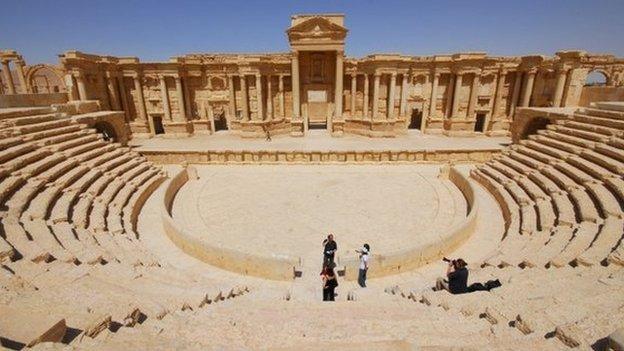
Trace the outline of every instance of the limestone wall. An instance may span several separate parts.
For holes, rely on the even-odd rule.
[[[475,228],[478,209],[478,204],[476,200],[473,186],[465,175],[452,166],[449,173],[449,178],[462,193],[468,203],[468,213],[465,220],[451,228],[445,233],[441,233],[437,238],[416,247],[410,247],[387,254],[372,254],[369,263],[370,267],[367,276],[371,278],[401,273],[411,270],[439,259],[461,246],[472,234]],[[338,257],[338,265],[345,268],[345,279],[350,280],[357,279],[359,267],[359,259],[356,255],[348,257]]]
[[[170,213],[176,194],[190,178],[186,169],[172,178],[166,189],[162,211],[162,217],[165,231],[169,238],[184,252],[202,261],[222,269],[242,274],[276,280],[290,280],[294,279],[296,267],[300,266],[302,260],[298,257],[282,256],[262,256],[243,252],[220,246],[210,241],[210,233],[205,233],[205,237],[201,237],[196,233],[191,233],[177,224]]]
[[[486,162],[501,151],[500,149],[491,149],[467,150],[435,150],[429,151],[425,150],[385,151],[307,151],[235,150],[217,151],[213,150],[201,151],[141,151],[141,154],[151,161],[158,164],[178,164],[184,162],[198,164],[245,164],[254,163],[277,164],[310,164],[333,163],[337,164],[360,163],[438,163],[442,162],[469,163],[477,163]]]
[[[624,101],[624,86],[614,87],[616,86],[586,86],[582,88],[579,104],[579,106],[589,107],[591,102],[606,101]]]
[[[40,107],[49,106],[53,104],[61,104],[68,101],[67,93],[47,93],[43,94],[22,94],[4,95],[0,94],[0,108],[25,107]]]

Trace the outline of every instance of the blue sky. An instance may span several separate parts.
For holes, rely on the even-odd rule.
[[[1,2],[0,10],[0,48],[12,48],[22,53],[29,64],[58,62],[57,54],[72,49],[93,53],[138,57],[143,61],[163,61],[172,56],[200,52],[265,52],[288,51],[288,44],[284,31],[288,27],[291,13],[340,12],[346,14],[346,25],[350,31],[347,39],[346,52],[348,56],[360,57],[375,52],[392,52],[415,55],[443,54],[464,51],[484,51],[492,55],[521,55],[537,53],[551,55],[558,50],[580,48],[591,52],[610,53],[624,57],[624,0],[599,0],[483,1],[479,0],[447,1],[388,0],[382,1],[356,0],[282,0],[278,1],[240,0],[205,1],[197,0],[153,1],[123,0],[17,0]]]

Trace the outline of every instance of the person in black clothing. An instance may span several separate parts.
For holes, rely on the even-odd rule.
[[[334,259],[335,253],[337,250],[337,245],[335,241],[334,240],[333,234],[329,234],[327,238],[323,241],[324,251],[323,250],[324,257],[323,266],[330,266],[332,269],[334,266]]]
[[[334,270],[331,266],[324,266],[321,275],[322,280],[323,284],[323,301],[335,301],[335,290],[338,285],[337,279]]]
[[[455,260],[449,260],[445,258],[444,260],[448,262],[448,266],[446,276],[448,277],[445,279],[441,277],[437,279],[436,284],[436,290],[446,290],[453,294],[459,294],[466,293],[467,289],[468,273],[467,264],[464,260],[460,258]]]

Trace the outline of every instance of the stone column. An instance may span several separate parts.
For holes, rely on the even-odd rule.
[[[32,91],[27,83],[26,78],[24,72],[24,68],[25,62],[21,60],[19,60],[15,62],[15,63],[18,74],[18,78],[21,86],[22,93],[25,94],[29,93]]]
[[[365,73],[364,76],[364,82],[363,111],[363,118],[366,119],[368,118],[369,102],[369,77],[367,73]]]
[[[402,75],[402,83],[400,99],[400,103],[399,116],[405,116],[406,114],[407,101],[408,89],[408,83],[409,75],[405,73],[403,74]]]
[[[2,60],[1,65],[2,63],[3,72],[6,84],[7,84],[8,94],[16,94],[15,88],[11,73],[9,64],[9,60],[4,59],[6,60]]]
[[[241,105],[242,113],[242,120],[244,121],[248,121],[249,119],[249,107],[248,92],[247,88],[246,75],[245,76],[244,74],[240,76],[241,95],[241,99],[242,107]]]
[[[271,88],[272,82],[272,76],[267,74],[266,78],[267,84],[267,104],[266,102],[267,108],[267,120],[272,120],[273,118],[273,103],[272,86]]]
[[[463,77],[463,73],[457,73],[456,78],[454,83],[452,109],[450,118],[455,118],[458,116],[461,97],[460,91],[462,83]]]
[[[189,89],[188,84],[190,79],[187,75],[183,82],[182,80],[183,93],[184,101],[185,105],[186,117],[190,120],[194,119],[194,116],[191,101],[191,96],[189,92]]]
[[[140,78],[138,74],[133,77],[135,88],[137,95],[137,99],[139,116],[138,116],[142,121],[146,122],[147,120],[147,115],[142,87]],[[82,92],[81,94],[81,100],[82,98]],[[80,83],[79,85],[78,83],[79,87],[80,89]]]
[[[292,91],[293,113],[293,119],[300,119],[300,98],[299,93],[300,95],[299,76],[299,64],[298,57],[299,53],[294,50],[291,62],[291,81]]]
[[[111,105],[109,93],[108,88],[108,84],[106,80],[105,74],[102,72],[98,72],[97,75],[97,81],[100,88],[103,93],[101,100],[102,109],[104,110],[108,110],[112,108]]]
[[[88,98],[86,90],[86,85],[84,79],[85,79],[84,74],[84,73],[80,71],[76,73],[76,78],[78,89],[79,95],[79,99],[82,100],[88,100]]]
[[[350,112],[351,118],[355,118],[356,100],[357,80],[357,76],[354,72],[351,75],[351,95],[350,108]]]
[[[480,78],[480,74],[479,73],[475,73],[473,79],[471,87],[469,101],[468,106],[467,119],[473,118],[477,118],[474,116],[474,112],[476,107],[479,87]]]
[[[536,69],[532,69],[532,70],[526,72],[525,79],[524,89],[523,92],[521,106],[523,107],[527,107],[529,106],[532,93],[536,73]]]
[[[512,100],[510,106],[509,116],[513,117],[515,113],[516,106],[517,106],[520,94],[521,83],[522,73],[521,71],[516,71],[515,76],[513,91]]]
[[[396,73],[392,71],[390,78],[388,94],[387,109],[387,119],[394,119],[394,113],[395,95],[396,77]]]
[[[374,76],[373,97],[372,107],[371,120],[375,120],[377,115],[378,108],[379,92],[380,74],[375,72]]]
[[[124,77],[122,72],[118,77],[117,81],[119,85],[119,91],[121,98],[121,102],[125,117],[125,120],[128,121],[129,117],[128,110],[129,112],[129,107],[125,85],[125,82]]]
[[[439,73],[434,71],[433,74],[431,96],[429,116],[432,118],[436,118],[435,111],[436,113],[437,99],[437,90],[439,79],[440,74]]]
[[[496,95],[494,101],[494,105],[491,113],[492,119],[495,119],[501,115],[500,111],[502,104],[502,97],[505,79],[507,73],[503,70],[502,69],[499,73],[498,78],[496,89]]]
[[[161,94],[161,98],[163,107],[163,111],[164,119],[167,121],[171,121],[171,114],[169,98],[166,83],[166,77],[162,75],[159,75]]]
[[[562,68],[557,71],[557,78],[555,92],[553,100],[553,107],[560,107],[562,101],[565,84],[566,79],[567,75],[567,69]]]
[[[234,85],[233,75],[229,74],[228,77],[228,82],[229,104],[228,108],[229,107],[228,111],[230,119],[231,120],[235,118],[236,110],[236,103]]]
[[[278,88],[279,92],[279,101],[280,117],[284,118],[285,116],[285,106],[284,91],[284,87],[283,76],[281,73],[279,76]]]
[[[341,119],[343,110],[342,108],[343,104],[343,52],[337,50],[336,55],[336,67],[335,71],[336,75],[335,80],[335,96],[334,100],[335,104],[335,110],[334,117],[337,119]]]
[[[255,75],[256,81],[256,92],[257,108],[257,112],[256,119],[259,120],[263,120],[264,115],[263,112],[263,108],[262,87],[262,81],[260,73]]]
[[[175,75],[177,76],[174,76],[176,86],[179,114],[178,112],[177,118],[173,118],[176,120],[179,121],[186,121],[187,117],[186,112],[184,95],[183,91],[182,82],[180,75]]]
[[[111,72],[107,72],[106,76],[107,82],[107,86],[109,93],[110,97],[111,107],[114,110],[119,110],[121,109],[119,100],[119,96],[117,86],[117,82],[116,78]]]

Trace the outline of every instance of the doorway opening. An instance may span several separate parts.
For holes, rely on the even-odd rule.
[[[422,111],[418,109],[414,108],[412,112],[410,122],[408,129],[414,129],[421,130],[422,118]]]
[[[474,132],[476,132],[483,133],[484,131],[485,121],[486,115],[483,113],[477,113],[476,117],[476,121],[474,127]]]
[[[159,134],[163,134],[165,133],[162,121],[162,117],[160,116],[153,116],[154,132],[154,134],[158,135]]]
[[[226,116],[225,118],[225,113],[222,112],[214,117],[215,132],[217,131],[228,130],[227,121]]]

